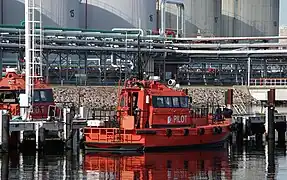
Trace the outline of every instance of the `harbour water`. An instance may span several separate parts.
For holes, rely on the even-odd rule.
[[[123,155],[106,153],[91,153],[85,154],[81,152],[74,156],[68,153],[60,154],[51,154],[41,155],[37,153],[27,154],[10,153],[9,155],[2,154],[1,161],[1,179],[24,179],[45,179],[58,180],[73,179],[78,180],[82,179],[93,180],[108,180],[119,179],[123,180],[150,179],[158,180],[203,179],[225,179],[229,180],[234,179],[254,180],[271,179],[281,179],[283,180],[287,178],[287,171],[286,148],[276,149],[274,159],[276,164],[272,167],[268,166],[266,146],[259,147],[252,145],[241,148],[228,146],[224,149],[192,150],[178,151],[159,153],[135,154],[127,154]]]

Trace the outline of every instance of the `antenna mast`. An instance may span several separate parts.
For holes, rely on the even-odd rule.
[[[137,61],[138,69],[138,78],[139,80],[143,80],[143,71],[142,67],[143,69],[142,64],[141,54],[140,39],[140,33],[138,36],[138,63]]]

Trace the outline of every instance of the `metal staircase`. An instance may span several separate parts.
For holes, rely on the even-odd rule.
[[[245,104],[239,94],[235,88],[234,91],[234,97],[237,97],[238,101],[238,102],[236,105],[234,102],[233,107],[234,109],[236,114],[247,114],[247,108]]]
[[[244,114],[247,114],[247,112],[245,108],[245,104],[244,106],[241,104],[233,104],[233,107],[235,111],[235,114],[242,114],[240,115]]]
[[[41,0],[37,7],[36,2],[36,0],[25,0],[25,78],[26,82],[25,91],[25,95],[27,104],[26,115],[26,119],[30,121],[30,113],[34,111],[32,107],[33,103],[34,89],[34,85],[35,79],[42,78],[42,47],[43,43],[42,36],[43,38],[42,29],[42,12],[41,8],[42,4],[42,0]]]

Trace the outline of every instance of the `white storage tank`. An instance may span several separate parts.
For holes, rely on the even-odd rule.
[[[87,29],[111,30],[113,28],[140,28],[146,30],[152,30],[156,28],[156,0],[88,0],[86,5],[86,1],[82,1],[81,6],[81,13],[80,17],[81,21],[80,24],[81,28],[85,28],[86,24],[84,23],[87,22]],[[87,12],[85,11],[87,7]]]
[[[198,31],[200,31],[201,35],[210,37],[217,36],[221,36],[221,0],[184,0],[185,30],[185,35],[189,37],[195,37],[198,35]],[[166,18],[166,28],[176,29],[176,14],[177,10],[176,6],[172,4],[168,4],[166,10],[167,11]]]
[[[287,36],[287,26],[281,26],[279,29],[279,35],[282,36]],[[287,43],[287,39],[280,39],[279,42],[282,43]],[[283,48],[286,49],[287,49],[287,48]]]
[[[229,36],[231,37],[235,35],[234,30],[235,32],[235,20],[234,18],[236,17],[235,12],[235,4],[236,4],[234,0],[222,0],[222,16],[221,18],[222,22],[222,26],[221,28],[223,36]]]
[[[222,0],[222,27],[223,31],[226,36],[271,36],[279,34],[279,0],[255,0],[249,1],[251,0]]]
[[[66,28],[79,28],[79,14],[80,0],[42,0],[42,20],[43,26],[55,27]],[[9,0],[7,1],[3,1],[3,24],[20,25],[22,21],[26,18],[24,16],[25,8],[24,4],[25,0]],[[40,0],[35,0],[37,6],[39,7]],[[37,18],[40,16],[36,15],[35,17]]]
[[[3,24],[3,20],[2,16],[3,8],[1,1],[0,2],[0,12],[1,10],[0,15],[0,24]]]

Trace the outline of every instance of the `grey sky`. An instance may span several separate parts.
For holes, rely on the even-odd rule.
[[[279,20],[281,26],[282,25],[287,25],[287,10],[286,12],[287,8],[286,10],[287,4],[287,0],[280,0],[280,22]]]

